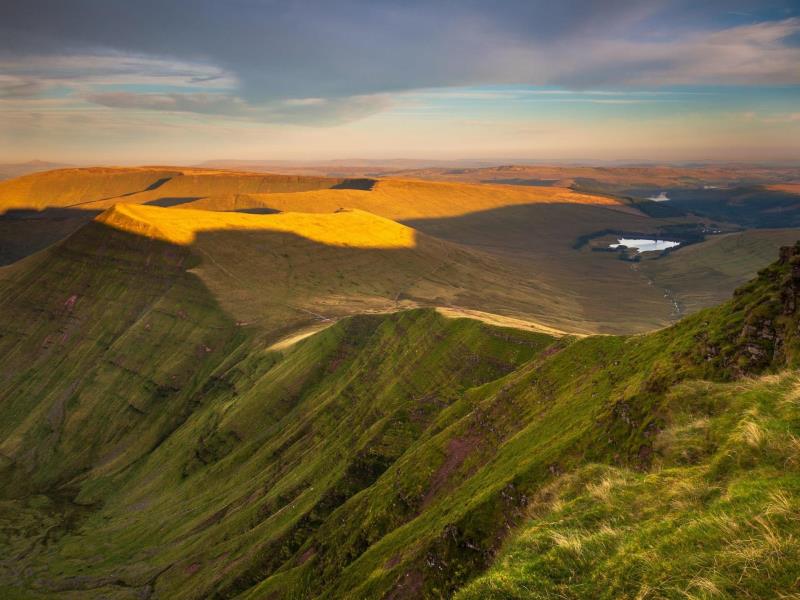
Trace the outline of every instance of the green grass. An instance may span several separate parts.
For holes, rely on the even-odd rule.
[[[694,383],[680,386],[670,393],[669,403],[674,407],[673,423],[655,438],[659,464],[647,473],[598,464],[586,465],[558,479],[539,491],[529,507],[529,521],[509,540],[491,570],[458,593],[456,598],[675,598],[794,597],[800,549],[798,446],[797,375],[787,374],[776,378],[732,384]]]
[[[723,305],[646,336],[562,338],[445,317],[430,309],[350,317],[279,352],[262,330],[237,323],[189,268],[197,266],[191,251],[96,226],[6,272],[0,290],[0,399],[0,498],[0,591],[10,597],[301,598],[530,597],[665,597],[794,593],[797,558],[798,381],[791,369],[798,363],[798,257],[787,254]]]
[[[773,260],[781,246],[792,245],[800,238],[800,232],[796,229],[781,229],[769,230],[757,229],[729,234],[709,236],[705,242],[688,246],[657,260],[643,260],[638,265],[639,271],[651,280],[657,288],[666,290],[679,304],[682,317],[703,308],[724,302],[730,295],[730,290],[747,282],[762,268]]]

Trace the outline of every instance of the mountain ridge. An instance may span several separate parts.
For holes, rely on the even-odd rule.
[[[227,314],[195,273],[199,259],[190,248],[111,229],[95,221],[48,254],[35,256],[3,280],[0,350],[5,367],[0,392],[4,399],[2,522],[10,534],[3,551],[26,567],[21,581],[13,564],[0,563],[3,593],[67,597],[274,597],[446,597],[460,590],[480,597],[496,593],[496,569],[515,568],[502,549],[516,547],[518,535],[562,509],[538,500],[549,488],[579,495],[581,511],[599,510],[598,497],[579,494],[605,473],[627,483],[658,468],[705,469],[723,490],[751,472],[790,460],[797,427],[785,390],[769,380],[797,364],[797,280],[800,246],[792,247],[726,304],[700,312],[671,327],[644,336],[564,338],[442,317],[430,309],[349,317],[280,351],[273,350],[256,332]],[[757,479],[764,492],[741,507],[752,521],[768,509],[760,498],[794,488],[792,469],[780,477]],[[700,443],[681,429],[704,414],[717,442],[685,458],[671,440],[679,436],[685,449]],[[790,548],[785,540],[797,527],[785,511],[779,515],[783,553],[771,563],[775,582],[789,587]],[[570,530],[552,523],[555,560],[571,561]],[[35,282],[51,270],[70,284],[44,296]],[[608,589],[634,594],[641,583],[623,568]],[[540,565],[542,597],[558,592],[559,575]],[[734,590],[734,559],[713,584]],[[693,391],[705,381],[715,390],[713,407]],[[13,327],[38,313],[38,330],[21,333]],[[691,586],[690,565],[674,562],[684,586]],[[754,539],[768,544],[767,530],[753,530]],[[742,459],[724,458],[715,448],[728,448]],[[42,519],[42,528],[25,526],[23,518]],[[756,397],[740,390],[752,379]],[[742,430],[761,439],[754,447]],[[175,356],[155,364],[153,356]],[[596,573],[591,561],[581,572]]]

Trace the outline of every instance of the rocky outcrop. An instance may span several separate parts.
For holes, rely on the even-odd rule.
[[[795,245],[781,248],[778,261],[759,272],[757,278],[735,291],[733,300],[714,311],[713,318],[700,322],[694,338],[699,342],[695,358],[696,362],[712,367],[710,375],[720,375],[726,378],[732,378],[794,366],[800,359],[800,334],[798,314],[800,293],[800,242]]]

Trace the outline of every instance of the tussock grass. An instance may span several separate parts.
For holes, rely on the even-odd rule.
[[[737,432],[740,439],[751,448],[760,448],[764,443],[766,439],[766,433],[762,426],[757,421],[748,418],[741,423]]]
[[[687,386],[671,400],[677,424],[662,431],[653,445],[664,452],[658,469],[646,475],[592,466],[562,477],[548,488],[549,500],[533,513],[527,527],[506,545],[495,566],[456,595],[459,599],[498,598],[503,595],[484,595],[496,573],[502,573],[508,589],[526,585],[534,598],[559,597],[559,590],[569,590],[570,598],[674,598],[793,597],[800,557],[800,516],[796,499],[800,493],[800,477],[782,468],[797,435],[787,432],[782,413],[795,410],[783,394],[796,380],[794,373],[784,373],[740,383]],[[687,465],[675,448],[697,435],[718,437],[709,456]],[[723,411],[709,410],[709,398],[727,409]]]

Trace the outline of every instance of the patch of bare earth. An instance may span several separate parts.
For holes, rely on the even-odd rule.
[[[445,487],[453,473],[457,471],[475,448],[479,445],[481,440],[480,436],[473,434],[469,434],[465,436],[453,438],[448,442],[445,459],[434,474],[427,492],[423,498],[421,508],[425,508]]]

